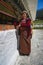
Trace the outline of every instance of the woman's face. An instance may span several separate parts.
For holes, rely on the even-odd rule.
[[[22,16],[23,19],[26,19],[27,17],[26,13],[23,13]]]

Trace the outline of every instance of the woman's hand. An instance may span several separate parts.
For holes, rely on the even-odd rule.
[[[22,25],[18,24],[20,25],[16,26],[16,29],[20,29],[18,28]]]

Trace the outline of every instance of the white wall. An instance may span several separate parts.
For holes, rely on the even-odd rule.
[[[30,0],[26,3],[28,3],[28,5],[31,15],[33,20],[35,20],[36,17],[37,5],[38,0]]]
[[[14,65],[14,64],[16,60],[18,55],[19,55],[17,49],[17,43],[16,32],[15,34],[16,30],[7,30],[9,31],[5,30],[7,31],[0,31],[0,65]]]
[[[36,16],[37,4],[38,0],[22,0],[22,1],[24,5],[26,10],[27,10],[28,14],[31,14],[32,19],[35,20]],[[29,13],[29,11],[30,11],[30,12]]]

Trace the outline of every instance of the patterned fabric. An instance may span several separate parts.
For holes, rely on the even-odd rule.
[[[24,27],[26,29],[24,29],[27,33],[27,38],[30,34],[31,36],[31,30],[32,32],[31,25],[31,21],[28,17],[26,20],[22,20],[21,22],[21,26],[20,29],[21,31]]]
[[[30,36],[31,32],[31,20],[29,19],[25,19],[27,20],[22,20],[21,23],[20,32],[20,36],[19,47],[19,51],[20,55],[30,55],[31,49],[31,34]]]

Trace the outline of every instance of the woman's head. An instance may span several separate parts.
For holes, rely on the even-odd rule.
[[[27,18],[27,12],[25,11],[23,11],[21,15],[22,18],[25,19]]]

